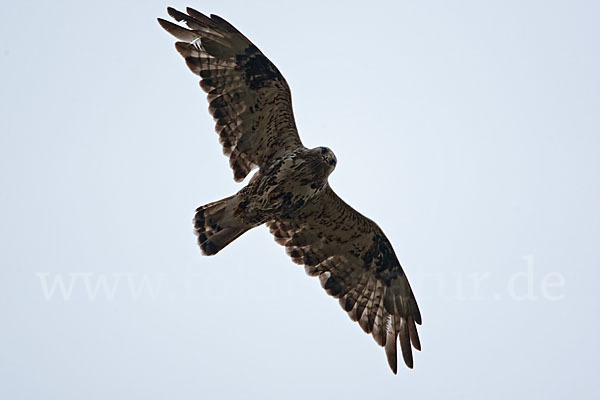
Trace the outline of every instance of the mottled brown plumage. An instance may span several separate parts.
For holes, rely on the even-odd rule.
[[[159,18],[160,25],[180,40],[175,46],[192,71],[201,77],[200,87],[208,93],[209,111],[214,118],[224,153],[229,157],[236,181],[242,181],[255,166],[259,168],[246,187],[234,195],[198,208],[194,220],[198,241],[203,254],[214,255],[249,229],[264,224],[268,226],[277,243],[283,245],[294,262],[303,265],[310,276],[318,276],[326,292],[339,299],[340,305],[365,332],[371,334],[379,345],[384,346],[388,362],[393,371],[397,373],[397,343],[399,339],[405,365],[413,367],[411,345],[420,351],[420,344],[415,324],[421,324],[421,316],[409,283],[389,241],[377,224],[357,212],[336,195],[328,184],[328,176],[335,168],[337,161],[332,151],[324,146],[309,150],[302,145],[294,121],[289,87],[281,73],[251,42],[230,24],[216,15],[206,16],[190,8],[185,13],[169,8],[168,12],[176,21],[186,23],[186,28]]]

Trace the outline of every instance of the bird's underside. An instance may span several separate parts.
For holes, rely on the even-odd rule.
[[[215,15],[207,16],[190,8],[184,13],[168,7],[168,14],[187,28],[162,19],[158,20],[161,26],[178,39],[176,47],[192,71],[201,77],[200,86],[208,93],[209,111],[214,118],[224,154],[228,155],[236,182],[243,180],[254,167],[259,168],[247,185],[234,195],[198,208],[194,220],[196,233],[202,252],[207,255],[215,254],[249,229],[264,224],[268,226],[277,243],[282,244],[293,261],[304,266],[309,275],[318,277],[327,293],[339,299],[341,307],[384,348],[391,369],[397,373],[397,343],[399,338],[403,358],[407,366],[413,368],[412,347],[421,350],[416,325],[421,323],[421,316],[412,290],[389,241],[377,224],[356,211],[339,198],[328,184],[328,177],[338,162],[330,149],[323,147],[308,149],[302,145],[296,129],[292,108],[290,90],[282,74],[250,41],[225,20]]]

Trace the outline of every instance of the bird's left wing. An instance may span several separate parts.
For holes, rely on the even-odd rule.
[[[208,94],[209,110],[216,123],[216,130],[219,135],[224,153],[228,156],[236,181],[242,181],[254,166],[263,167],[286,153],[303,147],[296,128],[292,107],[290,89],[283,76],[272,62],[267,59],[261,51],[233,26],[219,16],[213,15],[207,16],[191,8],[187,8],[187,14],[168,7],[168,12],[176,21],[186,23],[187,28],[159,18],[160,25],[179,40],[175,47],[184,58],[190,70],[201,77],[200,87]]]
[[[399,337],[403,358],[407,366],[412,368],[413,364],[411,345],[420,351],[420,343],[415,323],[421,325],[421,315],[410,285],[389,241],[377,224],[356,211],[348,205],[327,186],[295,215],[271,221],[267,223],[277,242],[284,246],[294,262],[305,265],[306,272],[312,276],[318,276],[323,287],[329,294],[339,299],[340,304],[353,320],[358,322],[364,331],[371,334],[379,345],[384,346],[388,362],[393,372],[397,373],[397,342]]]

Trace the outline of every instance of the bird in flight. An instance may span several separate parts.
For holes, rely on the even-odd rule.
[[[214,119],[224,154],[228,156],[234,180],[240,182],[257,166],[257,171],[246,186],[232,196],[198,207],[194,219],[195,232],[203,255],[214,255],[249,229],[266,224],[278,244],[283,245],[294,262],[304,266],[307,273],[318,278],[328,294],[338,299],[341,306],[385,351],[390,368],[397,374],[397,345],[399,341],[404,362],[409,368],[413,367],[412,347],[421,350],[416,324],[421,324],[421,315],[410,285],[389,241],[377,224],[355,210],[338,197],[328,183],[328,177],[336,167],[337,159],[328,147],[307,148],[302,144],[295,124],[289,86],[279,70],[260,50],[232,25],[218,15],[207,16],[189,7],[184,13],[168,7],[168,15],[187,27],[158,18],[160,25],[179,40],[174,45],[192,72],[201,77],[200,86],[208,94],[209,110]]]

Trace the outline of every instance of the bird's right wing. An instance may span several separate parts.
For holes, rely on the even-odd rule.
[[[227,21],[215,15],[207,16],[191,8],[186,8],[187,14],[168,7],[168,14],[179,22],[184,22],[189,29],[159,18],[160,25],[179,40],[175,47],[184,58],[190,70],[201,77],[200,87],[208,93],[209,110],[216,122],[216,130],[219,135],[224,154],[229,156],[231,167],[236,181],[242,181],[254,166],[263,167],[284,154],[302,147],[293,116],[290,90],[284,78],[275,65],[268,60],[257,47]]]

